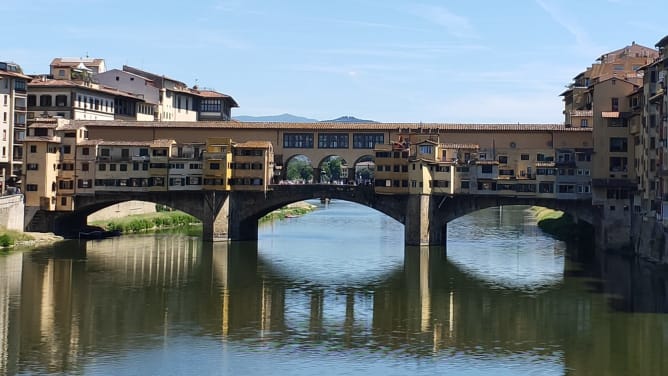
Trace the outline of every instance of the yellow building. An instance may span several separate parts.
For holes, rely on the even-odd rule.
[[[230,138],[214,137],[206,138],[206,148],[203,154],[203,189],[208,190],[230,190],[231,169],[229,165],[232,161],[232,153],[233,143]]]
[[[238,143],[233,146],[233,161],[231,165],[232,174],[230,183],[232,190],[242,190],[265,191],[268,189],[268,185],[272,182],[274,168],[273,153],[273,147],[271,143],[266,141],[248,141],[250,142]]]
[[[29,134],[24,138],[24,146],[26,150],[24,157],[25,169],[23,179],[23,186],[26,207],[38,207],[43,210],[56,210],[57,202],[57,179],[59,172],[61,138],[55,135],[59,120],[43,120],[43,121],[31,124],[28,130]]]

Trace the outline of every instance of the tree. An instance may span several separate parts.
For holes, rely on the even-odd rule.
[[[293,159],[288,163],[286,176],[288,180],[298,180],[302,179],[305,181],[310,181],[313,177],[313,169],[310,165],[308,161],[299,159]]]
[[[331,157],[321,164],[321,182],[326,182],[340,179],[342,171],[342,161],[340,157]]]

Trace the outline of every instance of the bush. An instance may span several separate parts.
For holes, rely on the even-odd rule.
[[[14,244],[14,239],[7,234],[4,234],[0,235],[0,247],[6,247],[13,246]]]

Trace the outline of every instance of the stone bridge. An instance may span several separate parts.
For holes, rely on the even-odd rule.
[[[75,212],[39,212],[30,219],[26,228],[30,231],[51,231],[67,237],[75,237],[79,229],[85,225],[87,216],[107,206],[130,200],[146,201],[164,205],[188,213],[203,222],[203,239],[208,240],[257,240],[259,219],[272,211],[292,203],[309,199],[335,199],[353,202],[378,210],[405,225],[405,241],[407,245],[444,245],[446,241],[447,222],[484,208],[515,205],[539,206],[563,211],[570,214],[578,221],[583,221],[594,225],[598,222],[590,200],[563,200],[516,196],[478,195],[417,195],[413,194],[393,195],[376,194],[372,186],[363,186],[324,184],[305,184],[301,185],[273,185],[267,192],[232,191],[99,192],[91,195],[75,196]]]

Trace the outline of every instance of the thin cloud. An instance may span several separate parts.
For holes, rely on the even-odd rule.
[[[563,11],[553,2],[549,0],[536,0],[536,3],[558,24],[569,32],[575,39],[578,49],[587,53],[590,54],[592,50],[598,50],[594,46],[587,32],[571,17],[563,13]]]
[[[459,38],[465,38],[478,37],[477,33],[468,18],[456,14],[444,7],[440,6],[419,5],[411,7],[410,11],[411,13],[426,20],[443,27],[452,35]]]

